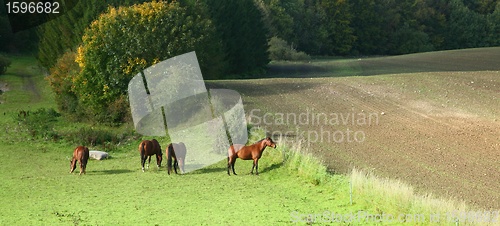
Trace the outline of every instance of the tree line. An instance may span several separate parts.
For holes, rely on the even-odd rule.
[[[500,2],[496,0],[267,0],[241,1],[223,1],[203,0],[212,11],[221,10],[220,18],[215,17],[211,20],[217,20],[219,25],[227,30],[227,36],[238,31],[233,29],[246,25],[229,24],[233,22],[240,22],[242,14],[233,10],[235,4],[248,4],[242,10],[254,10],[254,5],[259,10],[264,28],[256,30],[255,34],[249,31],[246,37],[264,32],[267,39],[277,37],[287,42],[290,48],[312,55],[375,55],[402,54],[426,51],[493,46],[498,46],[500,42]],[[47,23],[39,28],[12,34],[9,28],[5,4],[0,5],[0,52],[37,52],[42,64],[47,67],[53,66],[58,58],[69,49],[75,49],[81,41],[84,29],[110,6],[126,6],[146,2],[143,0],[79,1],[76,7],[60,19]],[[192,2],[196,0],[181,0],[181,2]],[[244,38],[238,42],[245,43]]]
[[[262,9],[265,23],[269,30],[269,35],[278,37],[286,41],[294,48],[312,55],[386,55],[403,54],[428,51],[493,46],[500,46],[500,2],[496,0],[258,0],[258,6]]]

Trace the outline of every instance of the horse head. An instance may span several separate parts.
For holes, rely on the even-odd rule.
[[[276,148],[276,143],[269,137],[268,137],[264,139],[265,145],[268,146],[275,148]]]
[[[161,166],[162,158],[162,153],[161,151],[156,154],[157,164],[158,168],[162,167]]]

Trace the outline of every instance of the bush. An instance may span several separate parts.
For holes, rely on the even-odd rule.
[[[11,64],[10,58],[9,60],[8,58],[1,55],[0,56],[0,75],[4,74],[5,72],[6,74],[7,69]]]
[[[108,111],[108,106],[118,104],[116,100],[127,95],[127,90],[130,79],[142,70],[166,59],[195,50],[205,77],[216,77],[222,75],[216,68],[222,68],[220,59],[222,55],[220,43],[216,38],[215,29],[208,17],[203,15],[203,10],[198,5],[192,6],[184,6],[175,1],[170,3],[164,2],[151,2],[129,7],[111,8],[90,25],[83,37],[83,43],[78,49],[76,60],[81,68],[81,72],[73,78],[73,93],[78,95],[79,104],[85,109],[88,116],[98,120],[117,122],[123,120],[118,117],[100,117]],[[122,116],[123,110],[114,109],[118,116]],[[123,108],[127,108],[127,101],[121,101]],[[112,108],[119,108],[117,105]]]
[[[54,130],[54,126],[58,119],[57,119],[60,115],[58,112],[51,108],[50,109],[40,108],[32,112],[20,111],[17,117],[20,125],[25,127],[28,133],[34,138],[41,138],[47,140],[58,140],[61,136]]]
[[[72,90],[73,83],[71,79],[79,73],[80,69],[77,63],[75,62],[76,54],[75,52],[67,52],[58,59],[54,67],[50,68],[50,75],[46,78],[55,94],[55,100],[57,104],[60,111],[67,113],[76,118],[78,118],[83,115],[78,109],[78,99],[76,94]]]
[[[299,52],[297,51],[284,40],[280,38],[276,37],[272,37],[269,42],[269,51],[270,59],[275,61],[286,60],[294,61],[309,60],[311,57],[304,52]]]
[[[140,139],[140,135],[136,134],[134,130],[120,132],[118,133],[108,129],[103,129],[88,127],[84,127],[73,131],[67,132],[64,136],[66,141],[74,144],[83,145],[91,147],[100,147],[102,151],[112,151],[116,149],[120,143],[126,140],[136,140]]]
[[[108,143],[118,143],[116,136],[113,135],[113,133],[103,130],[96,129],[90,128],[86,128],[84,127],[77,131],[67,134],[67,138],[70,142],[79,144],[87,146],[93,146],[100,145]]]
[[[104,111],[98,114],[97,117],[101,117],[100,121],[109,122],[113,122],[109,125],[117,125],[121,123],[124,123],[128,121],[132,121],[131,111],[129,105],[128,99],[126,95],[120,95],[120,96],[116,98],[117,99],[111,101]]]

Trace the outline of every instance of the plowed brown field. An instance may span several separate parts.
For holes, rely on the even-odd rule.
[[[500,70],[500,65],[490,65],[498,59],[486,65],[493,67],[498,66],[498,70],[470,71],[461,70],[444,72],[449,68],[427,72],[419,72],[356,77],[296,78],[274,78],[238,81],[221,81],[208,83],[209,88],[223,88],[234,89],[242,95],[248,120],[252,124],[265,127],[270,135],[282,137],[282,142],[302,142],[302,147],[322,159],[332,171],[344,173],[355,167],[372,171],[379,176],[397,179],[410,184],[420,193],[431,193],[440,197],[462,200],[475,207],[500,210]],[[428,67],[440,68],[434,65],[428,63]],[[419,64],[426,64],[421,59]],[[382,68],[389,71],[394,69]]]

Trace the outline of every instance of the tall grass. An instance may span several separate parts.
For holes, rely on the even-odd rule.
[[[497,212],[493,211],[476,210],[466,205],[464,201],[434,197],[432,194],[419,194],[414,191],[413,187],[398,180],[378,177],[372,173],[361,169],[353,168],[350,174],[346,175],[345,180],[349,180],[352,187],[352,191],[348,188],[343,190],[352,192],[352,206],[359,210],[375,210],[376,213],[381,214],[391,215],[394,222],[405,224],[446,225],[454,224],[457,225],[500,225],[500,220]],[[341,175],[336,175],[329,172],[323,161],[309,153],[300,143],[290,144],[281,143],[281,139],[277,139],[278,149],[282,154],[284,168],[288,171],[297,175],[306,181],[314,185],[351,186],[345,183],[339,183],[338,177],[345,177]],[[348,197],[350,194],[344,194],[343,197]],[[374,223],[368,219],[368,223]]]
[[[286,168],[293,173],[295,173],[299,176],[315,185],[318,185],[327,181],[330,175],[328,173],[327,168],[324,163],[316,158],[311,154],[304,151],[300,142],[297,144],[295,144],[290,147],[284,146],[283,148],[285,163]]]
[[[462,225],[467,222],[472,223],[473,219],[467,219],[459,215],[466,213],[472,213],[476,211],[466,205],[465,202],[435,197],[431,194],[418,195],[412,187],[400,181],[384,178],[380,178],[369,172],[354,168],[351,172],[349,176],[351,180],[355,202],[364,205],[368,204],[365,199],[373,199],[369,202],[371,206],[374,203],[386,212],[393,214],[393,216],[398,216],[402,214],[410,216],[414,219],[418,217],[423,217],[427,223],[445,223],[458,223]],[[432,215],[435,219],[429,219]],[[476,221],[474,225],[479,224]]]

